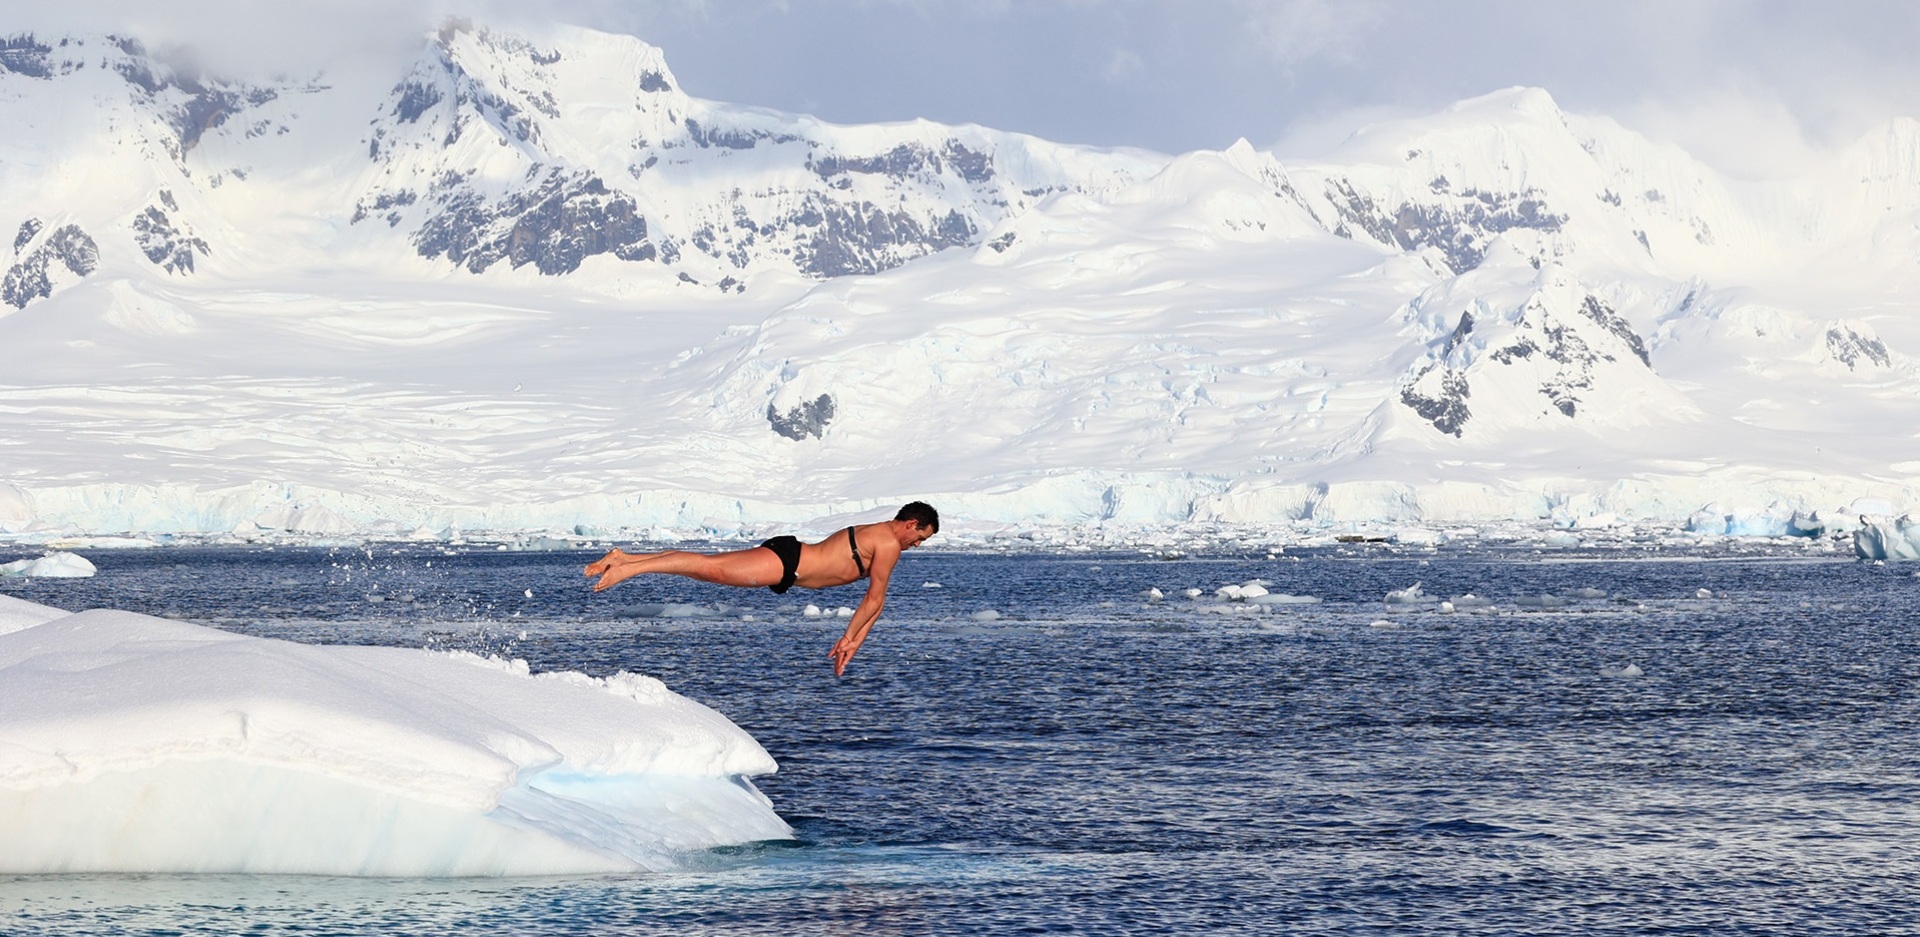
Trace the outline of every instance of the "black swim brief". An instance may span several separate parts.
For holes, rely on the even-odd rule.
[[[769,587],[771,591],[777,594],[783,594],[789,591],[795,581],[801,553],[801,542],[791,535],[782,535],[764,541],[760,546],[770,549],[780,558],[784,574],[778,583]]]

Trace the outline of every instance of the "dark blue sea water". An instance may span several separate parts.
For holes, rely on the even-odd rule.
[[[1688,554],[1454,549],[1418,556],[1359,546],[1243,556],[908,554],[883,621],[843,679],[833,679],[825,654],[844,622],[803,617],[803,604],[855,605],[858,588],[787,597],[647,577],[594,597],[578,575],[589,554],[425,549],[173,548],[90,553],[101,572],[93,580],[0,580],[4,593],[67,608],[112,606],[300,641],[468,648],[527,659],[536,670],[644,671],[721,711],[758,738],[782,765],[760,784],[800,839],[694,856],[682,872],[584,878],[430,881],[279,877],[85,876],[0,878],[0,934],[648,934],[652,933],[1885,934],[1920,931],[1920,582],[1909,568],[1721,549]],[[1212,612],[1214,588],[1257,578],[1325,602],[1254,612]],[[1497,604],[1472,611],[1382,604],[1385,592],[1418,583],[1437,596],[1474,592]],[[705,606],[715,617],[627,617],[667,602]],[[1607,593],[1541,607],[1541,594]]]

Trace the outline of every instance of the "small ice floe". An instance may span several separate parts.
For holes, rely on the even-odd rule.
[[[1446,541],[1446,536],[1441,532],[1424,528],[1410,527],[1395,530],[1391,536],[1392,542],[1405,546],[1436,546]]]
[[[1385,604],[1418,604],[1428,600],[1428,596],[1424,593],[1420,581],[1404,589],[1388,591],[1384,598]]]
[[[730,614],[731,610],[724,607],[716,608],[684,603],[642,603],[621,608],[614,613],[617,618],[654,618],[673,619],[718,617]]]
[[[1189,599],[1199,599],[1204,593],[1199,588],[1189,588],[1182,593]]]
[[[96,575],[97,569],[91,562],[76,554],[60,551],[39,558],[19,560],[0,565],[0,577],[10,578],[23,577],[50,578],[87,578]]]
[[[1708,599],[1713,598],[1713,593],[1709,590],[1705,588],[1700,588],[1694,593],[1694,598],[1699,599]]]
[[[1450,601],[1444,600],[1439,603],[1438,610],[1442,613],[1450,614],[1456,611],[1454,604]]]
[[[1601,669],[1601,676],[1609,678],[1638,678],[1644,676],[1643,670],[1631,662],[1621,666],[1608,665]]]
[[[1158,603],[1164,600],[1164,593],[1156,587],[1152,587],[1142,593],[1143,597],[1150,603]]]
[[[1558,608],[1568,605],[1568,600],[1559,596],[1548,594],[1543,594],[1536,596],[1522,596],[1514,599],[1514,604],[1522,607],[1535,608]]]
[[[854,609],[850,607],[842,606],[834,609],[834,617],[846,619],[852,617],[854,613]]]
[[[1294,595],[1283,593],[1273,593],[1269,592],[1245,600],[1250,604],[1262,606],[1306,604],[1317,604],[1321,602],[1321,598],[1314,596]]]
[[[1604,599],[1610,595],[1604,590],[1588,587],[1583,587],[1567,591],[1565,595],[1570,598],[1589,599]]]
[[[1386,630],[1397,630],[1401,628],[1401,624],[1388,620],[1381,619],[1370,622],[1368,627],[1373,629]]]
[[[990,609],[973,612],[970,617],[972,620],[986,622],[999,620],[1003,615],[996,610]]]
[[[1448,601],[1456,609],[1489,607],[1493,604],[1492,600],[1478,596],[1470,592],[1460,595],[1451,597]]]
[[[928,581],[923,583],[922,588],[925,589],[938,589],[943,588],[943,583],[932,581]]]
[[[1231,584],[1220,588],[1215,591],[1215,596],[1226,601],[1239,602],[1251,600],[1269,594],[1264,585],[1258,579],[1245,583],[1235,585]]]
[[[820,617],[824,614],[822,609],[816,605],[808,604],[803,611],[804,616],[810,618],[816,618]]]
[[[1207,604],[1201,606],[1196,610],[1202,614],[1237,615],[1249,615],[1263,613],[1266,609],[1262,605],[1247,603],[1230,603]]]
[[[534,597],[534,591],[530,589],[525,589],[523,593],[524,597],[530,599]]]
[[[1543,537],[1541,542],[1546,546],[1559,548],[1578,547],[1582,542],[1580,536],[1569,531],[1556,530],[1548,533]]]

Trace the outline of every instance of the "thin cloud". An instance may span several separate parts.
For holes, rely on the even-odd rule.
[[[1237,4],[1246,20],[1249,36],[1288,73],[1293,73],[1316,60],[1352,62],[1361,56],[1367,34],[1385,18],[1384,6],[1375,0],[1350,0],[1343,2],[1328,0],[1239,0]]]
[[[435,0],[396,5],[380,0],[159,0],[79,0],[28,5],[8,15],[12,28],[118,32],[224,71],[292,74],[342,63],[390,84],[418,51],[423,36],[451,14],[508,27],[560,22],[634,35],[664,49],[684,87],[698,95],[855,123],[919,117],[1022,131],[1069,143],[1140,146],[1170,152],[1223,146],[1241,136],[1301,150],[1331,144],[1367,120],[1436,111],[1458,100],[1512,85],[1543,86],[1570,112],[1607,115],[1658,140],[1674,143],[1737,175],[1779,175],[1897,115],[1920,115],[1920,5],[1903,0],[1851,0],[1841,8],[1777,0],[1448,0],[1233,0],[1224,4],[1141,0]]]

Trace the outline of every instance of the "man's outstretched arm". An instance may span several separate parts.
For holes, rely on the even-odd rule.
[[[890,575],[901,553],[896,545],[890,551],[884,543],[878,548],[869,571],[870,580],[867,592],[854,614],[845,633],[835,644],[830,652],[836,676],[842,676],[847,665],[862,644],[884,608]]]

